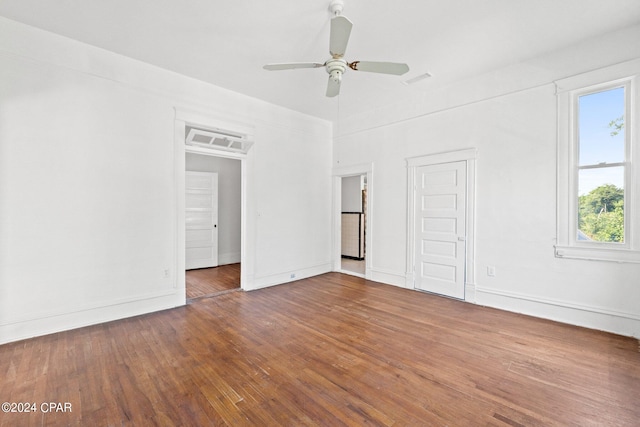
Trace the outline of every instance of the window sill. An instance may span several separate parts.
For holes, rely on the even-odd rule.
[[[555,245],[555,256],[558,258],[581,259],[586,260],[605,261],[623,263],[640,263],[640,251],[625,249],[599,248],[589,247],[567,246],[563,246]]]

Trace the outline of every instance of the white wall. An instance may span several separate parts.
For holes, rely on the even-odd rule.
[[[330,258],[331,148],[331,124],[30,27],[0,17],[0,343],[184,304],[184,272],[180,273],[177,235],[179,230],[178,209],[180,173],[184,174],[184,152],[174,146],[175,107],[195,109],[215,121],[219,116],[247,124],[255,130],[255,144],[246,161],[246,207],[245,290],[278,283],[330,270]]]
[[[203,155],[192,153],[186,153],[186,170],[200,172],[218,172],[218,253],[219,265],[238,263],[241,259],[241,177],[240,160]]]
[[[640,39],[640,27],[632,27],[545,56],[467,81],[440,91],[416,95],[380,110],[343,118],[334,145],[334,165],[342,167],[369,162],[374,163],[375,197],[373,202],[372,271],[377,279],[403,287],[406,275],[407,209],[407,158],[474,147],[477,148],[476,241],[475,277],[467,277],[467,283],[476,293],[468,295],[469,300],[482,304],[604,330],[640,337],[640,265],[563,259],[554,258],[556,227],[556,103],[554,80],[640,56],[640,45],[629,41]],[[486,266],[496,266],[496,277],[487,277]]]
[[[343,177],[342,182],[341,191],[342,203],[341,207],[343,212],[362,212],[362,176],[352,176],[350,177]]]

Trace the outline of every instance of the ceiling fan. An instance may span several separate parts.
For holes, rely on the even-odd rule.
[[[349,19],[341,15],[344,3],[343,0],[333,0],[330,5],[330,9],[334,16],[331,20],[329,51],[332,57],[323,63],[285,63],[267,64],[262,68],[272,71],[306,68],[317,68],[324,67],[329,75],[328,84],[326,94],[327,97],[334,97],[339,94],[342,77],[347,68],[358,71],[397,75],[402,75],[409,71],[408,65],[403,63],[360,61],[347,62],[344,58],[351,31],[353,24]]]

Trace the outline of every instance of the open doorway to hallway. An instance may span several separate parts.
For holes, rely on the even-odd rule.
[[[241,253],[241,160],[191,152],[185,152],[186,185],[185,192],[185,228],[186,270],[185,279],[187,300],[205,297],[240,289]],[[203,179],[210,176],[216,179]],[[190,175],[196,178],[190,180]]]
[[[364,277],[366,270],[366,236],[367,188],[367,184],[366,175],[361,175],[341,177],[341,268],[343,271],[353,273]]]

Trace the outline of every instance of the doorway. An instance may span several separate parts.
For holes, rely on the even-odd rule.
[[[356,274],[364,277],[366,270],[366,223],[367,189],[366,174],[345,177],[341,177],[341,270]]]
[[[332,172],[333,178],[333,271],[371,279],[373,254],[372,239],[374,234],[372,218],[372,209],[374,197],[373,172],[373,163],[368,163],[349,166],[335,167]],[[350,240],[349,245],[343,248],[343,237]],[[347,228],[343,234],[343,220]]]
[[[198,298],[208,297],[240,289],[241,252],[241,160],[186,151],[185,156],[185,277],[186,297],[189,301]]]
[[[186,255],[185,198],[186,153],[197,154],[203,156],[237,160],[240,166],[239,190],[240,206],[240,259],[238,267],[240,276],[240,289],[250,289],[255,258],[252,249],[248,248],[247,227],[253,225],[246,214],[247,208],[247,177],[253,169],[249,153],[253,144],[254,126],[250,123],[245,123],[230,119],[220,114],[175,106],[174,137],[174,173],[175,215],[176,219],[174,232],[175,238],[175,279],[173,287],[176,291],[176,305],[183,305],[187,303],[185,253]],[[172,271],[164,272],[165,276],[171,275]],[[225,262],[220,258],[220,264]]]

